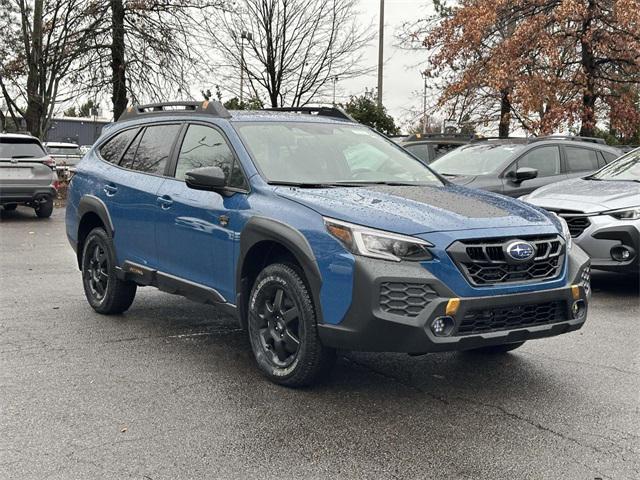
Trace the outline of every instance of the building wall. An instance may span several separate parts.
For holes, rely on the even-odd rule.
[[[80,145],[91,145],[97,140],[101,133],[103,127],[111,122],[101,120],[85,119],[59,118],[55,118],[51,120],[51,125],[45,137],[44,141],[70,142]]]

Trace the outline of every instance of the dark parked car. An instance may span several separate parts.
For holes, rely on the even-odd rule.
[[[473,135],[461,134],[423,133],[418,133],[405,138],[400,142],[400,145],[422,161],[424,164],[428,165],[438,158],[455,149],[470,142],[476,137]]]
[[[476,140],[445,155],[429,166],[454,183],[472,188],[477,188],[515,197],[525,195],[545,185],[584,175],[597,170],[619,157],[621,153],[617,148],[607,146],[602,140],[586,137],[539,137],[530,139],[492,139]]]
[[[33,207],[38,217],[45,218],[51,216],[53,209],[53,203],[56,193],[55,185],[57,178],[55,171],[55,162],[46,152],[38,139],[29,135],[15,134],[0,134],[0,204],[6,210],[15,210],[19,204]]]

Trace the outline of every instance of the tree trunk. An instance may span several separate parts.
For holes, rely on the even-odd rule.
[[[510,121],[511,117],[510,112],[511,112],[510,93],[511,93],[510,88],[506,87],[500,91],[501,97],[500,101],[501,107],[499,126],[499,138],[508,138],[510,131]]]
[[[125,46],[124,24],[125,12],[122,0],[111,0],[112,20],[112,35],[111,56],[112,60],[111,64],[112,70],[112,99],[114,119],[116,121],[125,110],[128,102],[127,96],[126,81]]]
[[[585,76],[585,84],[583,92],[583,97],[581,117],[581,125],[580,136],[594,136],[596,123],[595,108],[597,97],[595,89],[596,64],[592,46],[589,39],[589,32],[595,11],[595,2],[591,0],[588,7],[589,16],[584,20],[582,28],[581,51],[581,59],[582,69]]]
[[[44,0],[36,0],[34,4],[31,43],[31,49],[28,61],[27,92],[27,107],[24,115],[27,129],[31,134],[38,137],[42,137],[42,121],[44,113],[43,99],[39,88],[40,84],[40,75],[43,74],[41,62],[42,56],[43,25],[42,24]]]

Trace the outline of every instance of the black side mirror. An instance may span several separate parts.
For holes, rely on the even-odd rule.
[[[196,190],[213,191],[220,191],[224,189],[226,185],[226,177],[223,171],[220,167],[203,167],[185,172],[185,182],[188,187]]]
[[[526,180],[530,180],[536,178],[538,175],[538,170],[533,168],[527,167],[521,167],[514,171],[508,172],[507,176],[510,180],[516,183],[520,183]]]

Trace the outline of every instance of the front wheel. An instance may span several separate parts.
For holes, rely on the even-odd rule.
[[[477,348],[469,351],[475,353],[486,354],[490,355],[495,354],[503,354],[513,350],[521,346],[526,342],[522,341],[523,342],[519,342],[499,345]]]
[[[92,308],[97,312],[103,314],[118,314],[127,310],[131,305],[135,297],[137,285],[132,282],[120,280],[116,275],[116,259],[112,239],[103,228],[97,227],[89,233],[84,243],[82,258],[82,276],[85,295]]]
[[[252,349],[257,363],[262,373],[273,382],[291,387],[307,386],[314,383],[329,372],[335,360],[335,350],[324,347],[320,342],[317,331],[315,310],[307,286],[296,269],[287,264],[273,264],[266,267],[258,276],[253,286],[249,301],[248,332]]]

